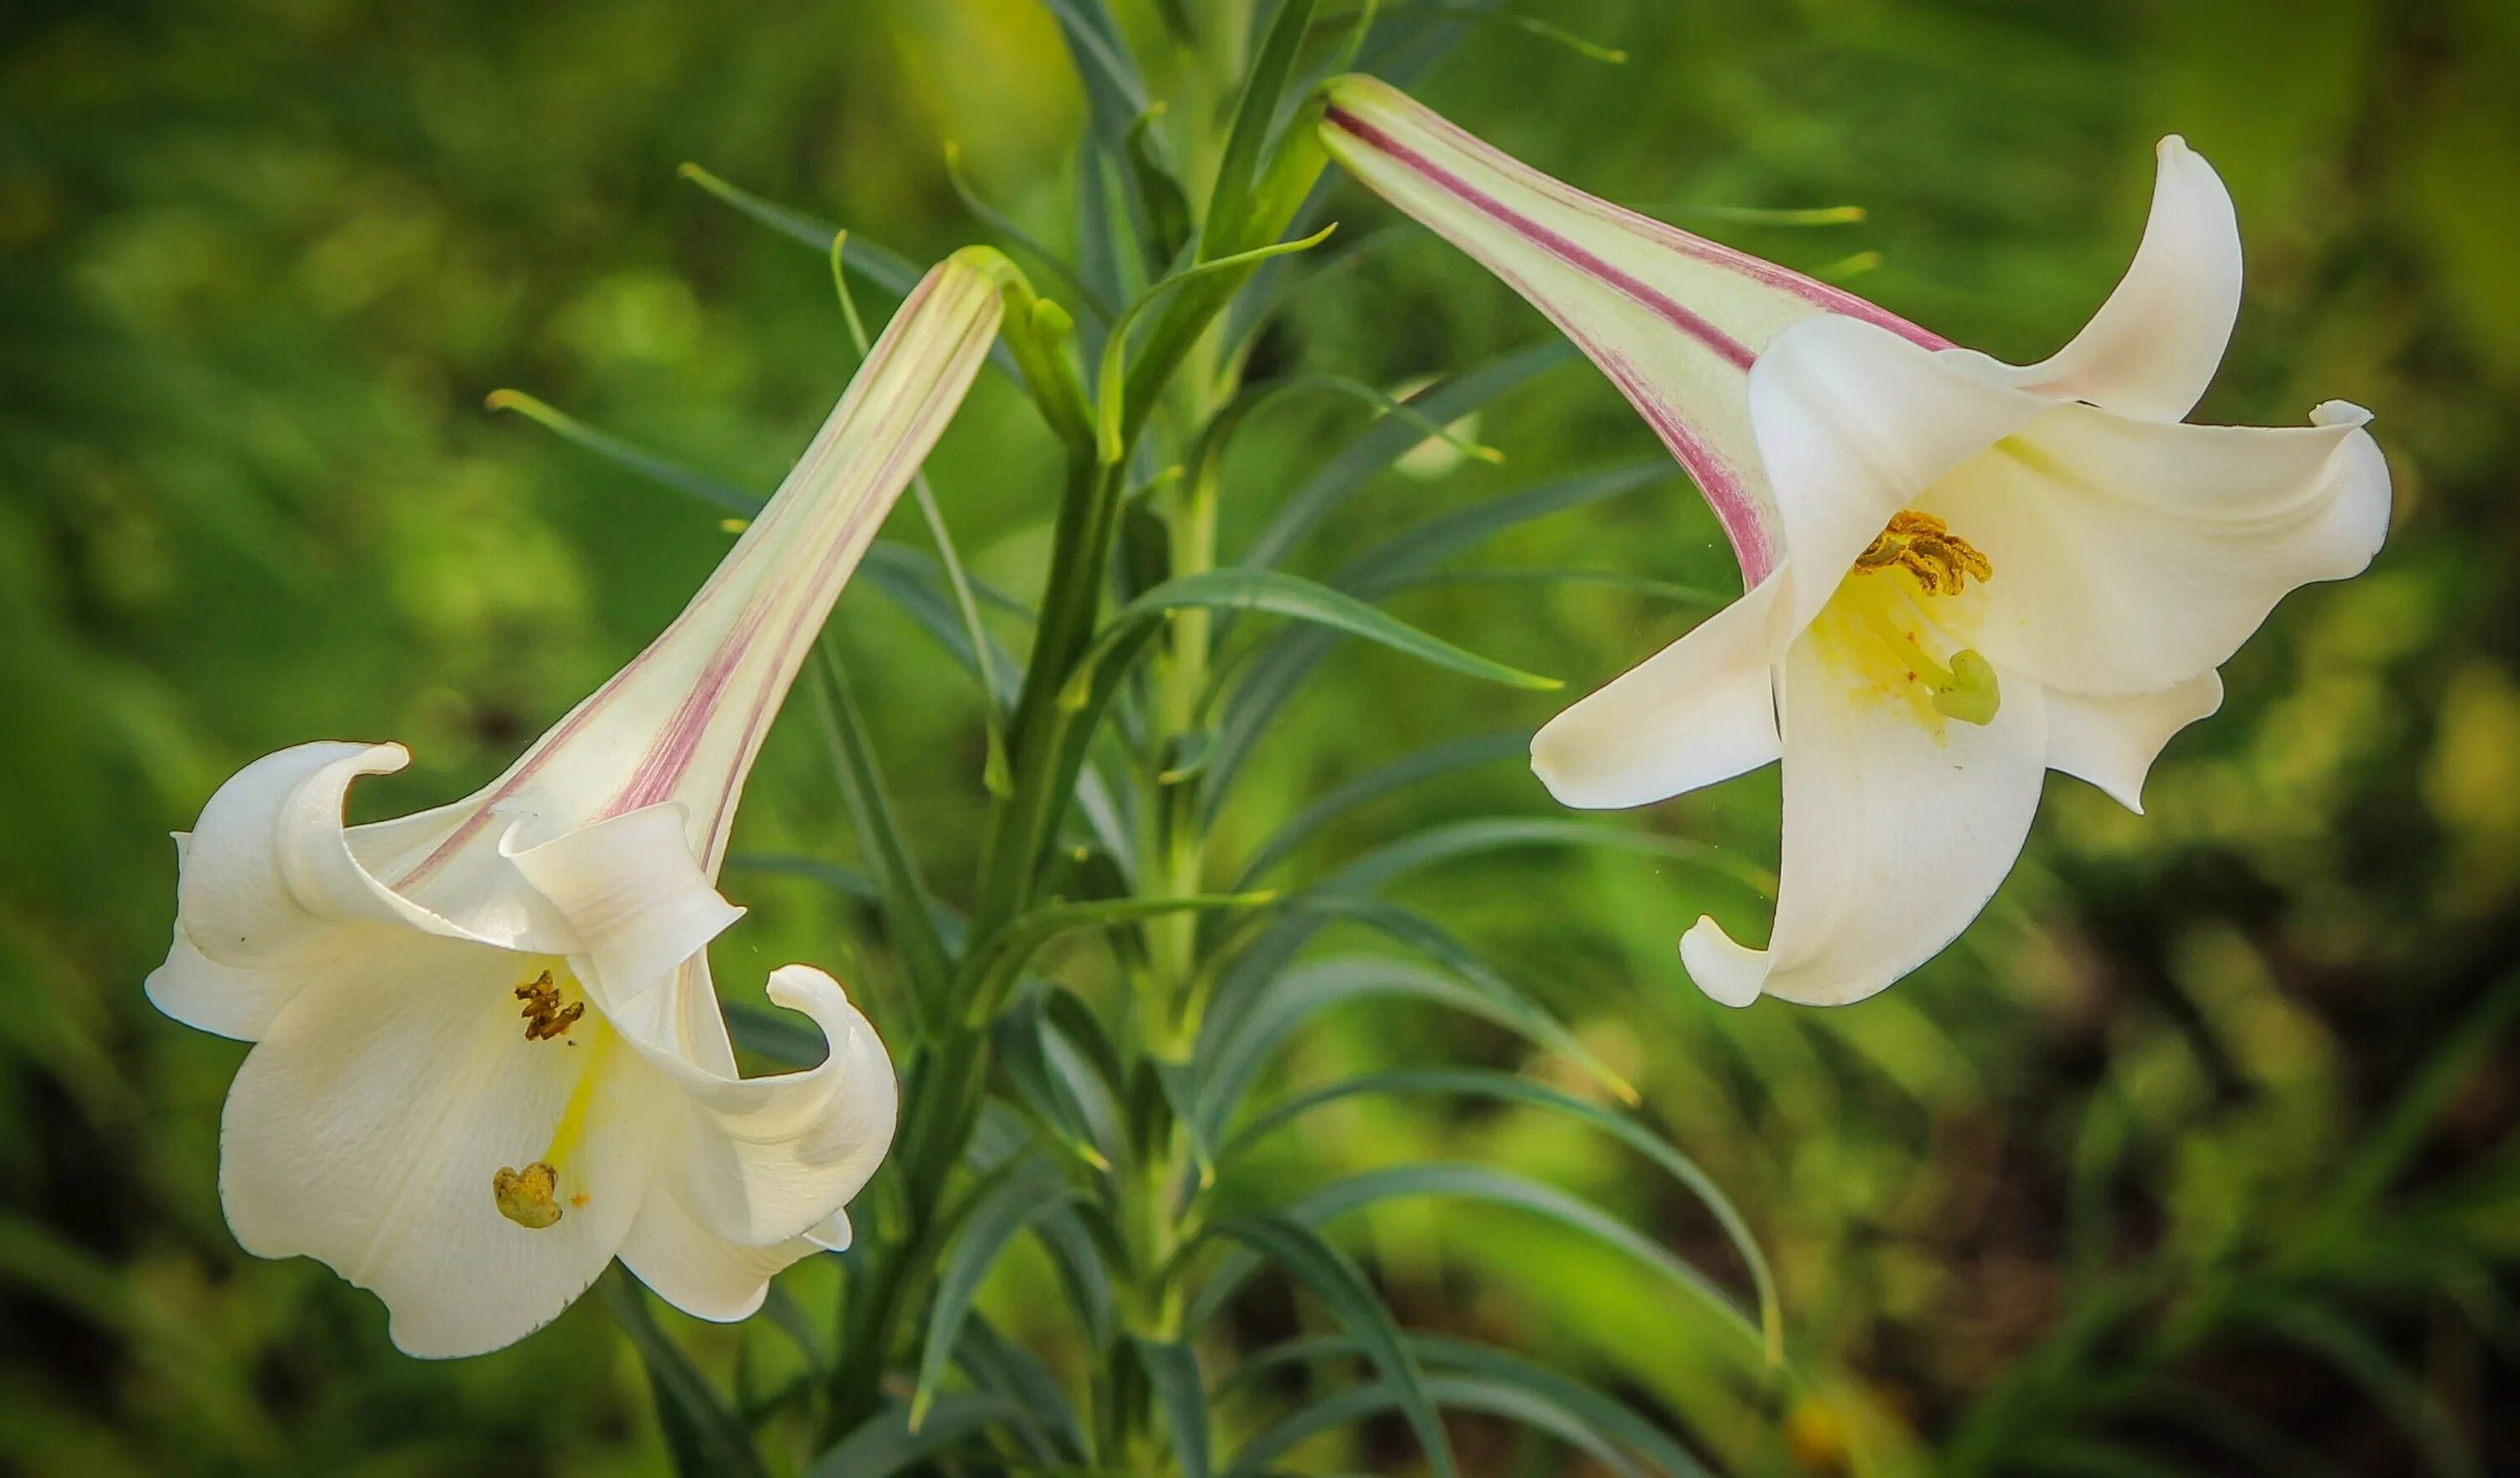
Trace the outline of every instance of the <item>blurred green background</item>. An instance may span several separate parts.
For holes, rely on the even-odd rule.
[[[2510,1033],[2520,960],[2520,10],[2495,0],[2046,5],[1586,1],[1531,10],[1631,56],[1614,68],[1505,28],[1474,29],[1419,90],[1441,110],[1555,174],[1850,286],[1958,340],[2026,361],[2071,334],[2133,252],[2158,134],[2182,131],[2232,186],[2251,268],[2235,347],[2200,417],[2279,425],[2333,395],[2370,406],[2398,482],[2398,531],[2367,577],[2296,594],[2229,668],[2226,712],[2172,745],[2138,818],[2059,777],[2021,871],[1962,946],[1887,995],[1843,1011],[1714,1007],[1679,972],[1672,942],[1701,908],[1755,919],[1750,898],[1636,856],[1510,854],[1428,875],[1408,896],[1494,952],[1571,1019],[1745,1209],[1782,1275],[1790,1340],[1828,1397],[1762,1412],[1697,1317],[1610,1253],[1497,1212],[1392,1213],[1360,1232],[1408,1317],[1522,1346],[1678,1416],[1718,1459],[1778,1431],[1804,1472],[1963,1470],[2112,1472],[2109,1442],[2204,1464],[2255,1442],[2277,1472],[2491,1472],[2520,1454],[2520,1168]],[[662,624],[727,544],[713,514],[481,405],[513,385],[710,473],[767,490],[821,418],[853,364],[825,263],[677,180],[686,159],[924,260],[985,235],[942,173],[949,138],[980,190],[1045,238],[1064,240],[1079,89],[1036,0],[376,5],[23,0],[0,16],[0,1472],[662,1472],[652,1413],[628,1349],[593,1306],[497,1357],[437,1366],[399,1358],[374,1302],[310,1263],[260,1264],[234,1247],[215,1198],[217,1103],[244,1049],[157,1018],[139,993],[172,918],[173,831],[246,760],[306,738],[402,739],[419,762],[358,802],[386,815],[474,785]],[[1411,232],[1320,273],[1262,360],[1399,385],[1541,339],[1541,319],[1440,243]],[[1536,725],[1552,705],[1346,651],[1268,740],[1221,823],[1229,859],[1339,778],[1446,736]],[[934,886],[958,897],[976,843],[981,744],[970,684],[880,595],[858,588],[838,620]],[[1595,1195],[1737,1285],[1704,1216],[1574,1128],[1412,1102],[1326,1113],[1277,1149],[1284,1178],[1436,1155],[1518,1164]],[[1323,574],[1361,539],[1541,478],[1654,454],[1645,428],[1579,362],[1492,407],[1476,427],[1506,462],[1387,478],[1295,562]],[[1683,630],[1699,613],[1623,592],[1489,582],[1405,596],[1402,615],[1478,650],[1589,687]],[[1050,443],[1003,381],[987,380],[930,466],[975,570],[1017,592],[1037,588],[1054,498]],[[1604,568],[1730,588],[1717,528],[1678,477],[1517,531],[1481,561]],[[749,994],[781,960],[817,959],[881,1000],[888,965],[860,921],[803,883],[732,875],[753,917],[716,948],[723,990]],[[1268,412],[1242,439],[1226,491],[1227,549],[1371,412],[1317,398]],[[786,724],[754,781],[737,848],[850,854],[813,735]],[[1538,784],[1508,761],[1342,821],[1305,861],[1472,813],[1550,814]],[[1508,1054],[1501,1040],[1391,1008],[1307,1040],[1287,1074]],[[1775,858],[1774,774],[1624,819]],[[992,1293],[1003,1322],[1055,1350],[1062,1317],[1015,1267]],[[1475,1472],[1585,1471],[1472,1422],[1462,1451]],[[1734,226],[1702,208],[1850,205],[1869,217],[1826,230]],[[743,1336],[674,1319],[722,1372],[759,1357]],[[1392,215],[1346,186],[1331,212],[1361,236]],[[1336,1465],[1387,1471],[1411,1450],[1369,1435]]]

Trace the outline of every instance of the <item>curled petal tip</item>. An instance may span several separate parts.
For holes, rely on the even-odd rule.
[[[2309,416],[2312,425],[2321,427],[2342,426],[2360,428],[2367,425],[2373,418],[2370,411],[2355,403],[2341,399],[2329,399],[2315,407]]]
[[[1736,1008],[1749,1007],[1763,993],[1770,965],[1767,951],[1746,948],[1732,941],[1710,916],[1702,916],[1680,941],[1679,951],[1686,969],[1704,993],[1720,1004]]]

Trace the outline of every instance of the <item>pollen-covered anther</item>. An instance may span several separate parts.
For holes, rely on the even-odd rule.
[[[528,1229],[544,1229],[558,1223],[563,1215],[557,1197],[557,1172],[550,1164],[537,1161],[519,1171],[504,1166],[494,1173],[492,1186],[494,1201],[502,1217]]]
[[[585,1003],[581,1000],[562,1006],[560,993],[551,971],[545,970],[533,981],[518,986],[513,993],[524,1003],[525,1037],[527,1040],[550,1039],[563,1035],[584,1015]]]
[[[1994,571],[1987,557],[1959,535],[1954,534],[1940,517],[1903,509],[1856,559],[1854,569],[1859,574],[1897,568],[1909,572],[1925,593],[1957,596],[1964,590],[1967,579],[1990,580]]]

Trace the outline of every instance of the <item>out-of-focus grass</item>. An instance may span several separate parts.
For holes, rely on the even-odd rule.
[[[2206,419],[2284,424],[2330,395],[2371,405],[2399,481],[2400,530],[2363,580],[2298,594],[2230,669],[2225,714],[2173,744],[2138,819],[2060,778],[2021,874],[1958,949],[1895,992],[1842,1012],[1715,1008],[1680,976],[1671,941],[1700,910],[1756,921],[1739,888],[1639,858],[1519,854],[1428,876],[1408,897],[1514,963],[1747,1208],[1782,1275],[1792,1342],[1827,1400],[1766,1414],[1690,1311],[1629,1267],[1497,1212],[1389,1213],[1367,1239],[1410,1316],[1580,1361],[1679,1412],[1730,1461],[1836,1472],[1858,1439],[1887,1467],[2031,1463],[2040,1441],[2197,1456],[2235,1451],[2230,1412],[2345,1472],[2403,1471],[2452,1437],[2511,1452],[2516,1164],[2506,1011],[2520,950],[2520,433],[2518,21],[2491,0],[2435,5],[1713,6],[1597,0],[1551,16],[1632,56],[1610,69],[1503,30],[1472,37],[1427,88],[1437,106],[1549,169],[1799,266],[1862,271],[1849,284],[1966,343],[2036,358],[2078,326],[2133,249],[2158,134],[2182,130],[2231,182],[2250,254],[2251,295]],[[307,737],[401,738],[420,762],[360,800],[378,810],[459,794],[646,639],[724,547],[714,517],[479,405],[513,384],[723,477],[766,488],[836,393],[851,361],[824,265],[675,179],[689,159],[924,259],[981,234],[941,171],[944,139],[990,201],[1060,240],[1076,89],[1032,0],[734,8],[640,3],[401,7],[279,0],[222,8],[27,4],[0,31],[0,1465],[37,1472],[642,1470],[657,1448],[626,1349],[591,1307],[501,1356],[438,1367],[393,1355],[375,1304],[315,1267],[244,1258],[216,1210],[216,1104],[242,1051],[156,1018],[138,993],[171,918],[172,830],[246,759]],[[1541,320],[1438,243],[1405,232],[1310,287],[1262,359],[1396,384],[1538,339]],[[1351,652],[1330,663],[1246,773],[1220,850],[1247,850],[1311,795],[1376,761],[1455,734],[1538,722],[1550,710]],[[1270,1147],[1291,1187],[1331,1169],[1439,1156],[1519,1164],[1593,1192],[1720,1270],[1731,1266],[1702,1217],[1566,1126],[1407,1103],[1341,1106]],[[859,590],[840,613],[911,825],[947,892],[971,862],[981,757],[972,698],[899,615]],[[1575,366],[1491,408],[1476,431],[1507,461],[1387,481],[1299,565],[1504,487],[1654,450],[1598,377]],[[1481,651],[1589,685],[1679,633],[1696,612],[1623,591],[1465,582],[1405,597],[1405,615]],[[1003,386],[986,386],[930,466],[978,575],[1028,590],[1048,540],[1047,443]],[[1678,478],[1514,533],[1495,562],[1608,568],[1730,589],[1716,528]],[[888,963],[805,883],[736,877],[754,917],[718,948],[733,992],[787,958],[820,959],[880,996]],[[1272,412],[1243,435],[1228,489],[1228,547],[1366,413],[1326,399]],[[738,849],[847,852],[813,746],[782,731],[751,790]],[[1510,762],[1395,799],[1331,828],[1314,860],[1462,814],[1547,810]],[[1306,1043],[1291,1075],[1506,1049],[1393,1009]],[[1772,776],[1633,817],[1773,858]],[[1692,208],[1862,205],[1862,223],[1785,229]],[[1016,1267],[998,1293],[1006,1323],[1055,1342]],[[1501,1440],[1463,1448],[1480,1471],[1548,1471]],[[777,1346],[676,1321],[722,1363]],[[1359,236],[1389,214],[1352,191],[1337,207]]]

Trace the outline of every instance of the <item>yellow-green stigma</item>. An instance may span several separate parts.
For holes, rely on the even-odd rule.
[[[1926,649],[1916,620],[1931,601],[1964,595],[1970,580],[1987,581],[1995,573],[1987,557],[1934,515],[1902,510],[1858,557],[1831,605],[1847,618],[1863,667],[1891,691],[1921,691],[1934,714],[1978,726],[1991,722],[2001,707],[2000,685],[1992,666],[1975,649],[1961,648],[1942,662]],[[1873,581],[1858,577],[1902,573],[1909,580]]]
[[[556,1195],[558,1177],[553,1165],[537,1161],[518,1171],[505,1166],[494,1173],[492,1184],[494,1199],[501,1216],[528,1229],[544,1229],[560,1222],[562,1212]]]

